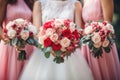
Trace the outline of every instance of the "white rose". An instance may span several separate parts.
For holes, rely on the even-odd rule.
[[[29,31],[33,32],[34,35],[38,34],[36,33],[38,32],[36,27],[31,24],[29,24],[28,27]]]
[[[99,34],[100,33],[95,32],[92,37],[92,41],[96,44],[100,42],[101,42],[101,38]]]
[[[12,29],[12,27],[15,23],[11,21],[6,25],[6,29],[9,30],[11,27]]]
[[[114,29],[112,25],[108,23],[105,27],[108,29],[106,30],[110,30],[114,35]]]
[[[56,34],[51,35],[50,38],[53,42],[57,41],[58,39],[58,34],[54,33]]]
[[[38,41],[39,43],[43,45],[44,43],[45,38],[46,40],[46,36],[39,36],[41,37],[37,37],[39,38]]]
[[[52,28],[48,28],[46,31],[46,35],[50,36],[53,35],[54,31]]]
[[[89,34],[93,31],[92,26],[87,26],[89,27],[86,27],[84,31],[86,33],[84,34]]]
[[[16,31],[12,29],[9,29],[7,33],[8,37],[11,39],[15,37],[16,33]]]
[[[99,43],[95,44],[94,45],[95,48],[100,48],[102,44],[100,41]]]
[[[27,40],[29,37],[29,31],[25,30],[22,30],[20,34],[20,35],[23,40]]]
[[[15,20],[15,23],[18,24],[24,24],[24,22],[25,20],[21,18],[19,18]]]
[[[107,47],[109,45],[110,41],[107,39],[105,39],[102,44],[103,47]]]
[[[70,22],[70,30],[72,33],[75,29],[75,24],[72,22]]]
[[[57,19],[54,21],[55,27],[55,28],[62,27],[60,26],[64,24],[64,23],[62,19]]]
[[[60,42],[61,46],[64,48],[69,46],[71,42],[68,38],[64,37],[66,38],[63,38]]]
[[[38,36],[42,36],[46,34],[46,33],[43,27],[40,27],[39,31]]]

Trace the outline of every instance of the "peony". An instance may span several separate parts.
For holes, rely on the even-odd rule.
[[[109,45],[110,41],[107,39],[105,39],[102,44],[103,47],[107,47]]]
[[[95,48],[100,48],[102,44],[100,41],[99,43],[95,44],[94,45]]]
[[[64,49],[64,47],[68,47],[70,45],[71,41],[66,37],[64,37],[60,42],[61,45]]]
[[[53,35],[54,31],[55,33],[54,29],[50,28],[49,27],[46,31],[46,35],[50,36]]]
[[[54,34],[50,36],[50,38],[53,42],[57,41],[59,36],[57,35],[59,34],[54,33]]]
[[[96,44],[100,42],[101,42],[101,38],[99,34],[100,33],[95,32],[92,37],[92,41]]]
[[[23,40],[27,40],[29,37],[29,31],[25,30],[22,30],[20,34],[20,35]]]
[[[34,35],[38,34],[36,33],[38,32],[36,27],[31,24],[28,25],[28,30],[32,32],[33,32]]]
[[[70,22],[70,30],[72,33],[75,29],[75,27],[76,25],[72,22]]]
[[[44,46],[47,47],[51,46],[52,44],[52,42],[50,38],[49,37],[45,39],[44,42]]]
[[[7,33],[7,34],[10,39],[14,38],[17,32],[15,30],[11,29],[9,29]]]
[[[86,33],[84,34],[89,34],[93,31],[92,26],[87,26],[89,27],[86,27],[84,31]]]

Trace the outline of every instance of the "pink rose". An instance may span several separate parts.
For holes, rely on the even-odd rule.
[[[46,31],[46,35],[50,36],[54,34],[53,33],[56,31],[54,29],[50,28],[49,27]]]
[[[90,34],[93,30],[92,26],[87,26],[89,27],[86,27],[84,31],[85,33],[86,34]]]
[[[64,47],[68,47],[70,45],[71,41],[66,37],[64,37],[60,42],[61,45],[64,49]]]
[[[38,36],[42,36],[46,34],[46,33],[43,27],[40,27],[39,31],[40,29]]]
[[[63,20],[59,19],[57,19],[54,21],[55,27],[56,28],[60,27],[64,24]]]
[[[105,39],[102,44],[103,47],[107,47],[109,45],[110,41],[107,39]]]
[[[101,42],[101,38],[99,34],[100,33],[95,32],[92,37],[92,41],[96,44],[100,42]]]
[[[29,31],[25,30],[22,30],[20,34],[20,35],[23,40],[27,40],[29,37]]]
[[[100,41],[99,43],[95,44],[94,45],[95,48],[100,48],[102,44]]]
[[[56,34],[51,35],[50,38],[53,42],[57,41],[59,36],[57,35],[59,34],[54,33]]]

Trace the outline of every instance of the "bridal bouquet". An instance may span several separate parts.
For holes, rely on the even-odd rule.
[[[4,29],[4,35],[5,39],[9,45],[10,44],[12,46],[13,46],[17,49],[19,53],[18,60],[25,60],[26,58],[26,53],[24,49],[25,45],[28,44],[37,46],[37,41],[35,37],[35,36],[37,33],[37,28],[34,26],[29,22],[28,22],[25,20],[21,18],[17,19],[14,20],[9,22]]]
[[[103,51],[107,53],[109,53],[111,49],[112,42],[114,42],[114,31],[113,27],[110,23],[103,21],[105,22],[94,22],[88,23],[84,26],[86,27],[83,32],[84,34],[84,36],[81,40],[81,41],[83,44],[87,44],[91,51],[94,56],[94,57],[98,57],[99,59],[99,56],[102,56]]]
[[[46,58],[49,58],[51,53],[54,57],[54,62],[59,63],[60,63],[64,62],[64,58],[70,56],[72,52],[74,52],[76,48],[78,48],[80,46],[80,42],[81,34],[80,35],[81,29],[77,29],[77,26],[71,21],[67,19],[68,20],[58,19],[52,19],[54,20],[50,20],[45,23],[44,24],[40,29],[39,36],[39,40],[38,42],[40,43],[39,47],[44,53]]]

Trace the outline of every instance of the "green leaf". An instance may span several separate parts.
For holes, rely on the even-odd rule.
[[[42,45],[40,44],[38,44],[37,48],[42,49]]]
[[[43,51],[44,53],[49,52],[53,49],[50,47],[46,47],[48,48],[44,48]]]
[[[50,56],[50,52],[46,52],[45,55],[46,58],[49,58]]]
[[[102,48],[104,49],[106,53],[109,53],[110,51],[110,46]]]
[[[62,51],[55,51],[56,56],[60,56],[62,53]]]
[[[18,38],[14,38],[11,43],[12,45],[12,46],[16,44],[17,44]]]
[[[28,44],[33,45],[34,45],[34,38],[28,38],[26,41]]]
[[[61,57],[55,57],[53,61],[59,64],[64,62],[64,59]]]

